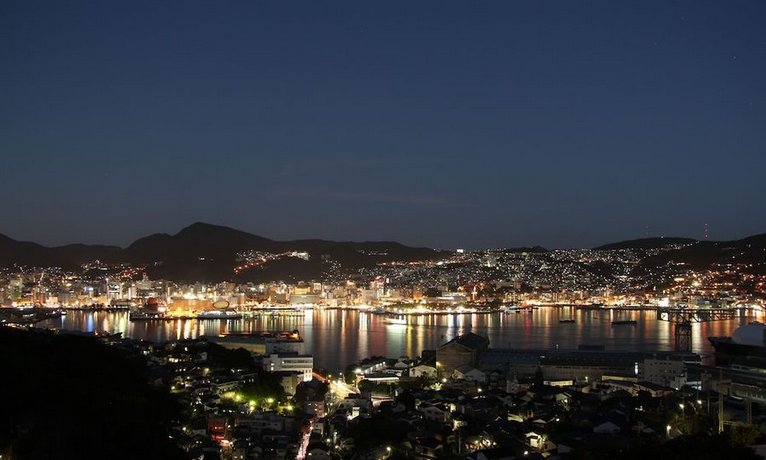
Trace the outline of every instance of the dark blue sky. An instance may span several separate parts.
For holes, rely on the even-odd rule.
[[[586,246],[648,235],[702,236],[704,223],[709,224],[711,239],[731,239],[766,231],[766,1],[505,2],[373,2],[127,1],[123,2],[6,0],[0,6],[0,234],[53,245],[76,241],[124,245],[151,232],[175,232],[195,220],[223,224],[277,239],[316,237],[347,240],[392,239],[415,245],[468,248],[540,244],[550,247]]]

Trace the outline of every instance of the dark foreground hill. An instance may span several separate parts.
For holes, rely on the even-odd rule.
[[[167,438],[172,421],[178,417],[178,409],[168,393],[149,386],[146,367],[140,358],[131,358],[120,350],[97,342],[94,338],[38,333],[0,327],[0,360],[3,364],[3,377],[0,381],[0,453],[2,458],[37,459],[83,459],[98,458],[121,459],[181,459],[187,457]]]

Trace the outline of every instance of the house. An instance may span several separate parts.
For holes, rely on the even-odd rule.
[[[546,439],[545,435],[532,431],[525,434],[525,440],[528,445],[533,448],[538,449],[542,447]]]
[[[430,378],[436,378],[437,374],[437,370],[435,367],[426,365],[419,365],[413,367],[409,369],[409,376],[413,378],[425,377]]]
[[[674,390],[672,388],[666,387],[649,382],[646,381],[636,382],[635,386],[638,391],[645,391],[651,394],[652,397],[660,397],[672,394]]]
[[[486,383],[486,374],[483,372],[468,365],[464,365],[455,369],[452,373],[452,378],[458,380],[464,380],[475,383]]]
[[[450,413],[449,408],[442,404],[437,404],[423,403],[417,408],[418,412],[422,413],[425,419],[439,422],[444,423],[448,422],[450,417]]]
[[[444,445],[435,438],[429,437],[431,438],[417,439],[413,441],[413,445],[416,459],[434,459],[440,457],[444,451]]]
[[[600,424],[593,427],[593,432],[597,434],[620,434],[620,427],[609,421],[605,422]]]
[[[470,455],[468,458],[472,460],[513,460],[517,458],[512,451],[504,447],[498,447],[500,448],[495,448],[478,451]]]
[[[325,460],[330,458],[331,451],[330,447],[325,444],[321,442],[316,442],[309,445],[306,450],[306,454],[305,458],[313,460]]]

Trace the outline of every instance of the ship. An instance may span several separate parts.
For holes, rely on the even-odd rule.
[[[575,323],[575,319],[560,319],[559,322],[562,323]]]
[[[165,315],[167,308],[164,303],[160,303],[157,299],[152,297],[148,299],[140,309],[129,311],[129,321],[136,321],[159,320],[165,319]]]
[[[263,355],[267,355],[273,353],[291,352],[301,354],[304,352],[304,343],[298,330],[291,331],[282,331],[272,332],[268,331],[239,333],[231,333],[219,335],[201,336],[207,341],[232,349],[243,348],[252,353]]]
[[[708,337],[709,341],[715,350],[715,356],[716,364],[720,366],[725,366],[738,365],[750,367],[754,367],[766,369],[766,324],[758,322],[753,322],[749,324],[741,326],[735,330],[731,337]]]
[[[616,325],[636,325],[637,323],[637,321],[633,320],[616,320],[611,323],[613,326]]]
[[[230,302],[222,299],[212,303],[212,309],[203,311],[196,314],[195,318],[198,320],[231,320],[240,319],[244,316],[239,312],[237,312],[234,308],[230,308]]]
[[[404,315],[392,315],[386,317],[385,322],[386,324],[399,325],[406,325],[407,321]]]
[[[233,320],[242,318],[242,314],[232,309],[228,309],[224,310],[209,310],[201,312],[196,315],[196,319],[201,320]]]

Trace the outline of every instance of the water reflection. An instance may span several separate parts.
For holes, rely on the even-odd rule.
[[[657,321],[655,312],[647,311],[620,312],[546,307],[521,313],[425,315],[407,317],[407,325],[387,324],[384,317],[364,312],[341,310],[316,310],[293,316],[264,316],[234,320],[214,320],[210,321],[180,320],[165,322],[130,322],[126,312],[69,312],[66,316],[42,322],[39,326],[85,331],[122,332],[124,336],[160,342],[170,340],[236,332],[299,330],[304,338],[307,353],[314,354],[317,366],[335,370],[369,356],[378,355],[391,357],[419,355],[424,349],[432,349],[459,334],[471,331],[488,336],[492,347],[507,348],[574,349],[581,345],[603,345],[608,350],[672,350],[674,345],[674,327],[670,322]],[[747,315],[733,320],[694,324],[692,328],[692,349],[705,357],[713,354],[707,336],[729,336],[739,325],[758,320],[757,316]],[[614,320],[635,320],[635,325],[612,325]],[[561,319],[574,319],[575,323],[560,323]]]

